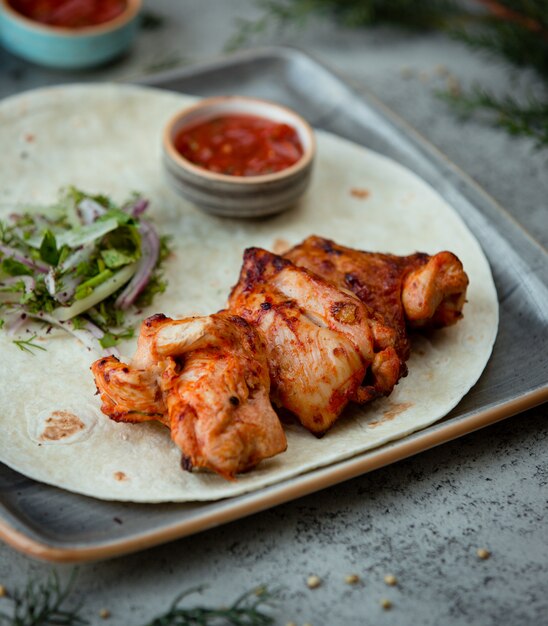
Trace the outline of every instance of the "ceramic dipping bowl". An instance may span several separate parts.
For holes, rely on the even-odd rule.
[[[207,213],[221,216],[250,218],[271,215],[289,209],[304,193],[310,182],[316,147],[314,134],[310,126],[300,115],[285,107],[268,101],[239,96],[226,96],[206,99],[176,114],[168,121],[163,134],[163,161],[168,180],[178,193]],[[296,132],[303,150],[302,156],[292,165],[277,172],[248,176],[240,176],[216,173],[193,163],[183,156],[175,147],[175,139],[181,130],[219,117],[233,115],[251,115],[291,126]]]
[[[125,10],[113,20],[94,26],[76,28],[52,26],[40,23],[24,16],[18,12],[10,5],[9,0],[0,0],[0,42],[7,50],[20,57],[43,66],[61,69],[81,69],[100,65],[122,54],[132,44],[138,29],[138,17],[142,4],[142,0],[127,0]]]

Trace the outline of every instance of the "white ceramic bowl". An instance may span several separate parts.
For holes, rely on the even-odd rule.
[[[63,69],[78,69],[100,65],[120,55],[131,45],[138,31],[138,18],[142,3],[142,0],[127,0],[126,8],[119,16],[107,22],[94,26],[75,28],[52,26],[32,20],[15,11],[7,0],[0,0],[0,41],[4,47],[14,54],[32,62],[45,66]]]
[[[163,136],[163,160],[168,179],[176,191],[207,213],[230,217],[257,217],[275,214],[288,209],[303,195],[310,181],[315,152],[315,139],[310,125],[294,111],[272,102],[240,96],[227,96],[206,99],[174,115],[166,125]],[[182,129],[223,115],[247,114],[290,125],[296,130],[303,149],[303,155],[296,163],[280,171],[268,174],[252,176],[234,176],[215,173],[192,163],[181,155],[175,148],[175,138]]]

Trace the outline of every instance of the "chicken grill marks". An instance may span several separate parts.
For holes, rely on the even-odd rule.
[[[222,312],[208,317],[173,320],[161,315],[152,316],[143,322],[137,352],[131,364],[125,365],[113,357],[100,359],[91,366],[103,404],[102,411],[116,421],[133,422],[156,420],[170,427],[172,439],[183,452],[182,466],[185,470],[194,467],[208,468],[229,479],[287,448],[285,434],[269,400],[270,384],[265,346],[260,336],[245,320],[228,312]]]
[[[118,422],[158,421],[170,428],[172,440],[182,449],[182,469],[209,468],[227,479],[286,449],[286,438],[270,401],[294,413],[305,427],[319,437],[335,422],[349,401],[363,403],[388,394],[407,371],[405,363],[411,350],[407,329],[426,329],[452,325],[461,319],[468,279],[458,258],[448,251],[431,256],[420,252],[406,257],[357,251],[313,235],[280,257],[260,248],[246,249],[238,283],[232,289],[226,310],[210,316],[173,320],[159,314],[148,318],[142,324],[137,351],[130,365],[109,356],[91,365],[105,414]]]
[[[350,290],[369,307],[375,319],[393,329],[396,338],[394,346],[402,361],[408,360],[411,345],[407,333],[407,328],[438,328],[455,324],[461,317],[468,284],[468,278],[459,259],[454,254],[445,251],[432,256],[420,252],[407,256],[364,252],[341,246],[327,239],[311,236],[287,252],[284,256],[295,264],[306,268],[341,289]]]
[[[385,345],[379,353],[375,353],[375,340],[367,309],[353,294],[345,293],[306,269],[297,267],[287,260],[259,248],[249,248],[245,253],[239,281],[229,297],[229,309],[241,316],[261,331],[265,335],[272,387],[272,397],[275,403],[293,412],[307,429],[318,435],[323,434],[335,421],[349,401],[365,401],[391,390],[400,374],[400,362],[393,348]],[[360,386],[370,365],[372,374],[371,384],[365,387]],[[388,341],[392,338],[387,331]]]

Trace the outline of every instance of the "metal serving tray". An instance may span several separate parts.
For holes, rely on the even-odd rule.
[[[103,559],[143,549],[219,525],[321,489],[404,458],[493,423],[548,400],[548,254],[515,223],[510,216],[444,156],[369,95],[357,94],[333,73],[301,51],[285,47],[248,51],[215,62],[158,74],[139,83],[202,96],[237,93],[272,99],[295,109],[316,126],[361,143],[407,166],[434,187],[459,213],[480,242],[490,262],[500,299],[500,328],[492,357],[478,383],[445,419],[421,431],[358,456],[240,497],[209,503],[142,505],[101,501],[71,493],[29,479],[0,464],[0,537],[17,549],[35,557],[53,561],[77,562]],[[527,368],[516,367],[516,363],[527,363]]]

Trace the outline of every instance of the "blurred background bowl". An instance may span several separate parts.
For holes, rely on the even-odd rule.
[[[290,208],[305,193],[310,181],[316,148],[313,129],[300,115],[285,107],[269,101],[239,96],[226,96],[207,99],[174,115],[167,123],[163,136],[163,161],[168,180],[177,192],[207,213],[230,217],[257,217],[275,214]],[[286,168],[273,173],[249,176],[236,176],[216,173],[194,164],[181,155],[175,147],[175,138],[182,129],[220,116],[241,114],[261,117],[274,122],[287,124],[295,130],[303,149],[303,154],[297,162]]]
[[[10,52],[29,61],[45,66],[62,69],[80,69],[100,65],[122,54],[132,44],[138,29],[138,19],[142,4],[142,0],[127,0],[125,10],[112,20],[97,25],[76,28],[52,26],[30,19],[18,12],[10,5],[9,0],[0,0],[0,42]]]

